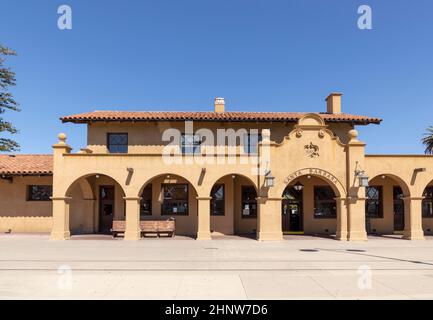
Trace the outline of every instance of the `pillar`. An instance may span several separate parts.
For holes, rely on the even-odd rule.
[[[347,239],[350,241],[366,241],[367,237],[365,219],[365,203],[366,197],[352,197],[348,199],[347,209],[348,223],[348,232]],[[365,188],[361,188],[359,189],[365,190]]]
[[[257,222],[258,226],[257,231],[257,239],[261,241],[283,240],[282,225],[281,209],[282,203],[282,198],[257,197],[257,210],[258,215]]]
[[[51,234],[51,240],[65,240],[70,238],[69,219],[69,205],[71,198],[69,197],[52,197],[53,221],[52,229]]]
[[[349,141],[346,146],[346,172],[347,194],[347,199],[346,203],[348,222],[348,234],[347,239],[350,241],[363,241],[367,240],[366,226],[365,221],[365,187],[359,186],[359,176],[356,174],[362,172],[365,167],[365,143],[357,139],[359,133],[353,129],[348,132]]]
[[[124,238],[126,240],[138,240],[141,238],[140,221],[140,203],[141,197],[124,197],[126,205],[126,224]]]
[[[337,240],[346,241],[348,236],[347,226],[348,226],[346,199],[344,198],[336,198],[337,208],[337,225],[336,238]]]
[[[404,214],[405,226],[404,231],[403,238],[409,240],[424,240],[424,233],[422,227],[422,203],[423,197],[414,198],[416,197],[403,197],[404,203],[404,207],[405,211]]]
[[[198,221],[197,240],[209,240],[211,239],[210,228],[210,203],[211,197],[197,197],[198,203]]]
[[[69,215],[69,206],[71,198],[65,196],[64,186],[66,182],[62,174],[68,169],[64,167],[63,157],[64,159],[64,154],[69,154],[72,149],[66,142],[66,136],[63,132],[58,135],[58,142],[52,146],[53,150],[53,196],[51,197],[52,203],[52,221],[51,240],[64,240],[70,238]]]

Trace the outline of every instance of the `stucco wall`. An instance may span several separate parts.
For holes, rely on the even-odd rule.
[[[169,143],[162,141],[162,135],[165,130],[172,128],[176,128],[181,132],[185,132],[185,126],[183,122],[152,122],[144,123],[140,122],[132,123],[96,123],[88,124],[87,128],[88,132],[87,147],[96,153],[107,153],[107,133],[128,133],[128,153],[142,153],[146,152],[151,153],[157,153],[162,151],[163,146]],[[250,130],[251,129],[267,129],[271,128],[271,140],[280,144],[294,127],[294,123],[281,123],[277,122],[271,123],[255,123],[247,122],[243,123],[193,122],[193,131],[205,128],[210,130],[214,134],[216,146],[217,133],[217,129],[227,129],[231,128],[235,130],[242,129]],[[347,141],[347,132],[354,127],[345,123],[333,123],[328,126],[333,133],[337,135],[343,143]]]
[[[10,229],[14,232],[50,232],[52,224],[52,205],[51,201],[27,201],[27,185],[52,185],[52,177],[45,176],[41,177],[26,176],[24,177],[14,177],[12,183],[2,179],[0,181],[0,232],[4,232]]]

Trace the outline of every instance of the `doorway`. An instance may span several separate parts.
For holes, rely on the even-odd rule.
[[[114,213],[114,203],[115,205],[114,196],[114,186],[100,186],[99,191],[99,233],[105,234],[109,234],[111,230],[113,221]]]
[[[404,202],[403,197],[404,197],[402,189],[398,186],[394,186],[393,189],[393,201],[394,223],[394,231],[400,232],[405,230],[404,229],[405,225],[404,220]]]
[[[283,193],[282,208],[282,226],[283,232],[303,232],[303,220],[302,197],[302,190],[300,191],[295,190],[293,187],[287,187]]]

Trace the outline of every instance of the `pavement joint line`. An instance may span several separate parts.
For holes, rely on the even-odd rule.
[[[166,272],[175,271],[211,271],[215,272],[222,271],[324,271],[322,272],[331,271],[353,271],[358,269],[356,268],[352,269],[342,268],[338,269],[332,268],[314,268],[316,269],[308,268],[292,268],[294,269],[286,268],[256,268],[246,269],[232,268],[234,269],[226,268],[222,269],[208,268],[188,268],[184,269],[178,268],[168,269],[158,268],[160,269],[152,268],[102,268],[98,269],[82,268],[73,268],[74,271],[139,271],[162,271]],[[57,271],[57,268],[27,268],[29,269],[24,268],[12,269],[13,268],[1,269],[0,267],[0,272],[3,271]],[[371,270],[376,271],[433,271],[433,268],[425,269],[424,268],[418,269],[381,268],[371,268]]]

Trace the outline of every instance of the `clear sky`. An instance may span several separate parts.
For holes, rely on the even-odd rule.
[[[422,153],[424,149],[420,142],[424,129],[433,123],[433,0],[388,0],[374,1],[328,0],[281,0],[182,0],[124,1],[82,0],[43,1],[1,0],[0,43],[18,51],[18,56],[7,60],[17,74],[17,86],[13,91],[23,110],[15,114],[8,112],[3,116],[14,123],[21,131],[15,137],[22,146],[21,153],[49,153],[58,133],[64,131],[75,150],[86,145],[86,125],[61,124],[59,116],[96,110],[212,110],[213,97],[218,96],[226,97],[226,111],[325,111],[324,99],[329,92],[338,91],[343,93],[343,112],[381,117],[385,121],[379,126],[359,127],[360,138],[367,143],[367,153]],[[73,30],[59,30],[57,26],[57,9],[62,3],[72,6]],[[358,7],[363,4],[371,5],[373,15],[373,30],[361,30],[357,28]]]

